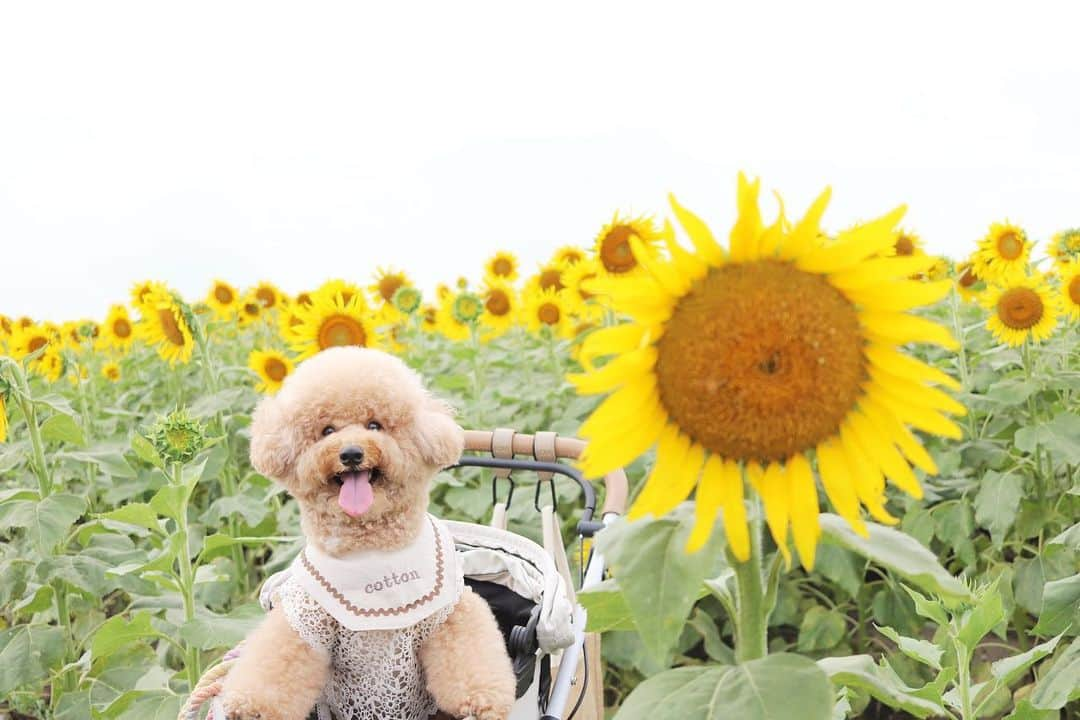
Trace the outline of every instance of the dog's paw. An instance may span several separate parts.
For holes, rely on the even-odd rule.
[[[509,696],[495,690],[482,690],[471,693],[467,698],[456,714],[458,718],[469,718],[473,720],[506,720],[510,713],[513,702],[512,692]]]
[[[221,704],[225,714],[224,720],[289,720],[279,713],[266,699],[255,697],[243,692],[232,691],[224,694],[221,699]]]

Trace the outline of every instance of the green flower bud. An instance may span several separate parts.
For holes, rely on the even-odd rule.
[[[186,463],[193,459],[206,445],[205,426],[202,422],[188,418],[186,409],[179,409],[160,419],[150,429],[148,437],[161,457],[169,463]]]
[[[470,324],[474,322],[479,318],[483,311],[484,307],[482,299],[478,296],[474,294],[466,292],[462,292],[454,299],[452,307],[452,314],[457,321],[463,324]]]
[[[408,286],[402,286],[397,289],[394,294],[392,300],[394,307],[401,312],[407,314],[411,314],[418,309],[422,301],[422,294],[417,288]]]

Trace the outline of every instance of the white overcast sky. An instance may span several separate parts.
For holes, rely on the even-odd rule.
[[[216,275],[243,286],[266,277],[293,293],[334,275],[364,281],[379,264],[403,267],[424,287],[476,271],[494,248],[510,248],[532,265],[563,243],[587,244],[614,210],[664,211],[669,189],[725,234],[733,218],[735,173],[742,168],[785,196],[790,215],[798,214],[825,183],[835,190],[827,223],[838,228],[907,202],[907,225],[925,237],[931,251],[959,256],[997,219],[1010,217],[1039,239],[1080,221],[1080,19],[1068,3],[756,2],[729,3],[453,2],[318,3],[2,2],[0,6],[0,313],[58,320],[103,316],[110,302],[126,299],[133,280],[149,277],[165,280],[189,296],[201,296]]]

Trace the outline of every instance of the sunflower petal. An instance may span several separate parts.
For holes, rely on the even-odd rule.
[[[796,260],[796,266],[807,272],[824,273],[833,273],[843,271],[856,265],[865,259],[890,247],[894,242],[892,231],[906,211],[906,206],[900,206],[882,217],[840,234],[836,243],[811,250]]]
[[[868,360],[875,366],[892,375],[916,382],[937,383],[958,392],[961,388],[960,383],[956,380],[942,371],[919,360],[900,352],[889,346],[870,343],[863,349]]]
[[[906,278],[925,271],[937,261],[936,256],[924,255],[913,255],[869,259],[847,270],[829,275],[829,282],[834,286],[841,289],[853,289],[872,288],[882,283]]]
[[[695,495],[695,522],[687,544],[687,552],[695,552],[701,549],[711,536],[717,513],[723,502],[723,459],[716,455],[710,455],[704,464]]]
[[[602,367],[587,373],[567,375],[567,380],[574,385],[579,394],[593,394],[609,392],[648,373],[655,365],[657,354],[656,347],[650,345],[619,355]]]
[[[801,220],[796,224],[793,230],[784,241],[779,251],[779,258],[791,260],[796,259],[810,251],[816,246],[820,232],[820,221],[828,205],[831,195],[831,187],[826,187],[822,193],[816,198]]]
[[[595,444],[587,446],[581,457],[580,464],[583,473],[588,477],[600,477],[627,465],[644,453],[655,443],[667,420],[665,413],[652,410],[647,412],[638,424],[631,430],[620,435],[618,442],[603,445]]]
[[[882,433],[899,447],[903,455],[914,465],[929,475],[937,475],[939,470],[933,459],[914,435],[892,414],[872,398],[864,397],[859,402],[860,407]],[[921,487],[918,494],[912,493],[916,497],[921,497]]]
[[[790,485],[783,466],[776,462],[771,462],[765,469],[761,481],[761,488],[759,493],[763,502],[766,522],[780,552],[784,559],[787,568],[791,567],[791,557],[787,541],[790,506]]]
[[[860,500],[866,507],[873,518],[879,522],[892,525],[898,522],[884,507],[885,497],[885,480],[879,467],[867,456],[854,436],[849,423],[845,423],[840,432],[840,446],[847,466],[855,483],[856,492]]]
[[[603,328],[590,333],[581,343],[579,357],[583,365],[591,364],[591,361],[599,357],[629,352],[642,346],[646,341],[647,328],[643,325],[632,323],[625,323],[619,325]]]
[[[712,232],[704,222],[694,214],[679,204],[673,195],[669,194],[668,198],[676,218],[686,233],[701,259],[713,267],[720,267],[725,261],[725,256],[722,248],[715,239]]]
[[[746,561],[750,555],[750,541],[744,497],[742,473],[737,461],[725,460],[722,466],[722,503],[724,527],[730,549],[738,561]]]
[[[850,524],[855,532],[864,537],[868,537],[868,531],[860,516],[858,497],[849,471],[843,458],[836,438],[831,438],[821,442],[817,447],[818,474],[829,500],[836,512]]]
[[[641,413],[644,408],[655,404],[656,389],[655,378],[648,375],[644,383],[621,388],[605,398],[582,424],[579,431],[582,436],[589,438],[599,434],[608,435],[622,431],[630,427],[641,419]]]
[[[799,453],[788,459],[787,468],[791,497],[791,524],[794,541],[802,564],[808,571],[813,569],[816,555],[816,548],[820,534],[818,497],[814,477],[809,463],[803,454]]]
[[[757,259],[758,255],[758,238],[761,233],[762,229],[758,199],[760,180],[749,182],[742,172],[738,178],[738,218],[729,235],[730,252],[732,261],[742,262]]]
[[[685,250],[676,240],[674,229],[669,220],[665,220],[663,238],[669,254],[676,267],[678,273],[688,278],[692,282],[702,277],[707,273],[708,265],[696,255]]]
[[[627,515],[629,520],[636,520],[650,513],[657,517],[663,516],[686,498],[694,487],[695,478],[691,478],[689,483],[682,485],[677,484],[676,480],[687,478],[679,473],[684,464],[690,445],[689,439],[680,433],[676,425],[668,424],[662,429],[658,442],[655,462],[643,488],[629,509]]]
[[[876,367],[871,367],[869,373],[872,380],[875,384],[885,387],[894,394],[909,402],[961,417],[967,415],[967,408],[939,389],[894,375]]]
[[[935,303],[950,293],[951,285],[950,280],[934,281],[924,281],[902,280],[903,281],[883,282],[871,287],[846,290],[844,292],[850,300],[869,309],[887,311],[900,312]]]
[[[964,433],[957,425],[940,413],[932,409],[913,405],[891,393],[881,385],[874,385],[868,395],[876,400],[902,422],[909,424],[925,432],[956,440],[962,439]]]
[[[869,459],[871,457],[892,483],[917,499],[922,498],[922,489],[910,467],[891,442],[876,429],[870,419],[856,410],[848,415],[848,422],[857,440]]]
[[[649,272],[663,290],[674,299],[684,295],[690,284],[690,279],[679,274],[673,264],[669,263],[656,255],[636,236],[631,236],[629,242],[634,256],[642,267]]]
[[[932,320],[900,312],[893,312],[868,309],[863,309],[859,314],[859,319],[868,336],[895,345],[900,345],[914,342],[936,344],[952,351],[960,346],[948,329]]]

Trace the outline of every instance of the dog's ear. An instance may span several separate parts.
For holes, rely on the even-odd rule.
[[[251,428],[250,460],[253,467],[264,476],[281,481],[285,481],[292,477],[296,455],[295,441],[287,421],[286,415],[277,398],[264,396],[254,411]]]
[[[432,466],[441,468],[452,465],[459,460],[464,448],[464,430],[453,420],[454,410],[443,401],[429,397],[422,409],[415,417],[413,423],[413,431],[414,441],[424,461]]]

